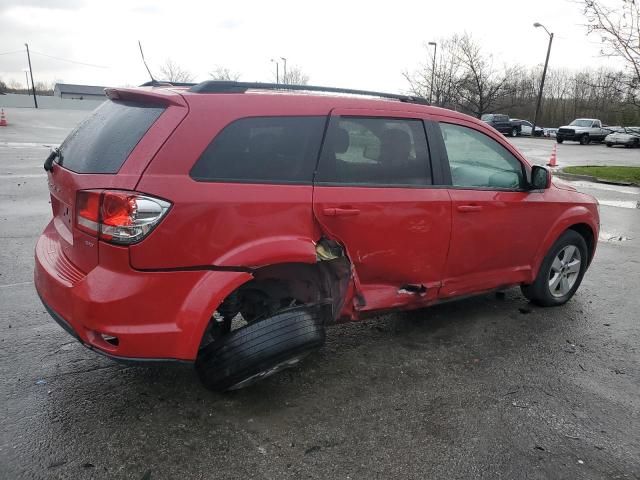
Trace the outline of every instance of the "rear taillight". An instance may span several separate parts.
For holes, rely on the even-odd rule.
[[[168,210],[171,204],[167,201],[130,191],[112,190],[86,190],[77,192],[76,203],[76,225],[78,229],[109,242],[117,244],[131,244],[140,241],[157,225]]]

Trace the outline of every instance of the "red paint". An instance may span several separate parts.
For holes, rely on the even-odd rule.
[[[342,320],[357,319],[362,312],[417,308],[454,297],[532,281],[546,252],[563,231],[575,224],[587,224],[597,240],[599,221],[594,198],[554,185],[543,191],[518,192],[459,189],[444,185],[432,188],[400,188],[195,182],[187,173],[214,136],[231,121],[248,116],[299,115],[330,115],[345,109],[350,115],[398,117],[453,122],[477,129],[500,143],[530,169],[525,159],[503,136],[482,122],[455,112],[419,105],[373,99],[277,93],[256,93],[213,95],[189,93],[182,89],[126,89],[110,91],[110,96],[137,101],[158,101],[169,107],[144,137],[116,175],[77,175],[55,164],[49,175],[53,217],[36,246],[35,284],[45,303],[69,322],[86,344],[121,357],[194,359],[203,333],[213,312],[229,293],[252,278],[249,269],[283,263],[316,263],[315,242],[324,236],[341,242],[354,268],[341,316]],[[118,189],[134,191],[171,201],[172,207],[156,228],[140,243],[127,247],[108,244],[76,228],[73,221],[77,190]],[[118,336],[118,346],[107,343],[100,334]],[[404,288],[427,288],[418,294]]]

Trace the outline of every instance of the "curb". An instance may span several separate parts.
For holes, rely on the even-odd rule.
[[[562,169],[553,172],[553,175],[563,179],[572,180],[581,180],[588,181],[593,183],[597,183],[613,185],[624,186],[629,186],[640,187],[640,184],[629,182],[609,180],[587,175],[575,174],[567,173]]]

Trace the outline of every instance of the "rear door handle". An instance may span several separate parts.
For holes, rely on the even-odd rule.
[[[326,216],[354,216],[360,213],[360,209],[346,208],[325,208],[322,213]]]
[[[481,211],[482,210],[482,206],[476,205],[461,205],[457,207],[457,210],[464,213],[477,212]]]

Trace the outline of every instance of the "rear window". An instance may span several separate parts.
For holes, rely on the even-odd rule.
[[[59,161],[65,168],[78,173],[116,173],[121,167],[131,152],[152,125],[164,111],[164,107],[152,106],[136,103],[117,101],[107,101],[99,107],[68,136],[61,146],[62,157]]]
[[[213,181],[259,183],[311,183],[322,138],[326,117],[256,117],[240,119],[228,125],[213,139],[190,172],[191,177],[198,181]]]

